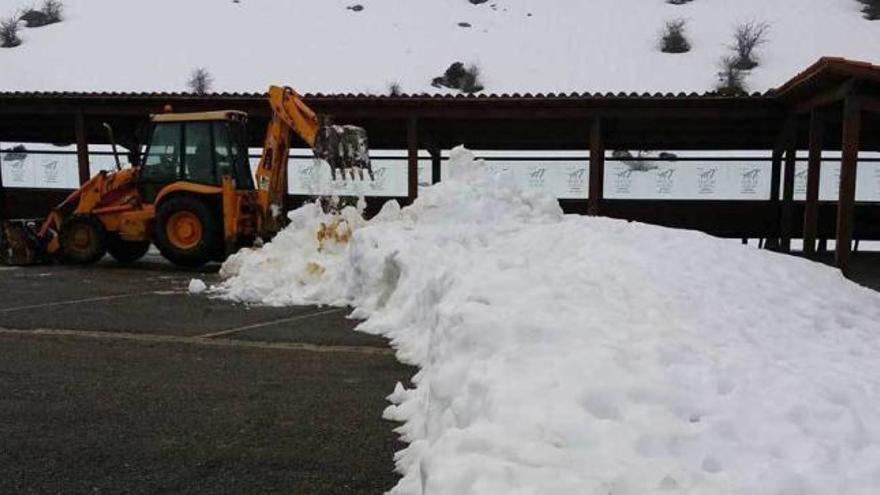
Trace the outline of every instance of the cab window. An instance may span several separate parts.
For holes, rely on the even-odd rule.
[[[254,185],[253,174],[251,170],[248,152],[248,138],[245,125],[240,123],[229,124],[230,133],[232,137],[231,148],[233,164],[235,171],[235,176],[238,189],[245,190],[254,190]]]
[[[184,134],[185,149],[184,160],[184,179],[194,182],[208,184],[220,184],[215,172],[211,128],[211,122],[186,123]]]
[[[230,139],[228,125],[226,122],[216,122],[213,124],[214,140],[214,153],[217,166],[217,173],[219,177],[229,176],[236,180],[232,151],[230,145]]]
[[[182,125],[178,123],[163,123],[155,125],[141,174],[141,178],[150,182],[171,182],[177,180],[180,172],[182,141]]]

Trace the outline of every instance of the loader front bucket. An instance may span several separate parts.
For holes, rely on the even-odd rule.
[[[366,171],[370,180],[374,179],[370,161],[368,140],[366,130],[361,127],[349,125],[325,125],[320,127],[317,134],[314,147],[314,153],[317,158],[325,160],[330,166],[333,180],[337,180],[337,172],[344,181],[349,177],[353,180],[357,178],[361,180],[365,180],[364,171]]]
[[[11,265],[31,265],[47,262],[49,258],[45,252],[44,242],[41,241],[36,229],[39,222],[35,220],[10,220],[3,222],[0,231],[0,263]]]

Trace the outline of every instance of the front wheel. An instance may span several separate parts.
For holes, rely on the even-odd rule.
[[[105,255],[107,250],[105,229],[100,220],[92,216],[85,215],[71,218],[63,224],[60,233],[61,256],[64,261],[75,264],[89,264],[97,262]]]
[[[200,266],[212,260],[213,256],[222,240],[222,232],[220,223],[212,209],[206,202],[191,196],[177,196],[164,201],[158,207],[154,224],[154,242],[164,257],[175,264],[190,267]]]

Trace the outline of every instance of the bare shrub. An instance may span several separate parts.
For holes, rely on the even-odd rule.
[[[452,89],[457,89],[465,93],[475,93],[484,89],[480,79],[480,68],[473,64],[466,66],[461,62],[455,62],[445,71],[444,75],[433,79],[432,86],[437,87],[444,87]]]
[[[193,70],[187,84],[188,89],[194,94],[202,96],[207,94],[211,90],[211,86],[213,82],[213,78],[206,68],[201,67]]]
[[[400,96],[403,94],[402,88],[400,83],[395,81],[395,82],[388,83],[387,87],[388,95],[393,97]]]
[[[744,71],[737,66],[737,56],[727,56],[722,59],[720,63],[720,69],[717,74],[718,78],[718,83],[716,86],[716,91],[723,96],[739,96],[747,94],[745,83],[745,76]]]
[[[766,36],[770,28],[769,24],[750,21],[737,26],[734,33],[734,44],[729,47],[736,53],[735,66],[741,70],[749,70],[759,65],[755,56],[755,49],[766,42]]]
[[[682,19],[674,19],[666,22],[662,36],[660,40],[660,48],[662,52],[675,54],[688,52],[691,48],[690,44],[685,35],[686,20]]]
[[[481,91],[483,88],[480,78],[481,72],[478,66],[471,64],[466,68],[464,76],[462,79],[460,90],[466,93],[475,93]]]
[[[15,47],[21,44],[22,41],[18,35],[19,25],[18,19],[14,18],[8,18],[6,19],[0,20],[0,47],[8,48]]]
[[[875,20],[880,19],[880,0],[858,0],[863,6],[862,11],[865,18],[871,20]]]
[[[31,28],[41,27],[63,21],[63,3],[57,0],[45,0],[40,9],[30,8],[25,10],[20,17],[21,21],[25,22],[26,27]]]
[[[54,23],[63,21],[63,3],[58,0],[45,0],[42,6],[41,10],[47,17],[50,23]]]

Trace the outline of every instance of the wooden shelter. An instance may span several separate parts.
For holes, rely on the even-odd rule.
[[[389,96],[357,95],[305,95],[307,103],[321,113],[333,115],[336,121],[362,125],[368,129],[372,149],[407,149],[409,169],[407,202],[417,197],[417,165],[419,150],[427,150],[432,156],[434,179],[439,179],[441,151],[460,144],[483,150],[589,150],[590,173],[587,198],[561,201],[564,210],[701,230],[720,236],[766,238],[770,246],[789,251],[793,236],[803,235],[811,252],[817,237],[837,237],[837,265],[846,270],[852,238],[880,239],[880,204],[854,204],[856,164],[859,149],[880,151],[880,121],[874,117],[880,106],[880,68],[868,64],[825,57],[781,87],[762,94],[727,96],[714,93],[696,94],[520,94],[464,96],[415,95]],[[80,181],[89,176],[88,145],[108,143],[101,123],[111,122],[121,145],[138,150],[147,116],[170,107],[175,111],[230,109],[248,111],[251,145],[259,148],[270,112],[264,94],[219,93],[202,96],[180,93],[86,93],[0,92],[0,142],[77,143]],[[751,150],[772,152],[773,181],[768,201],[612,200],[603,195],[606,151],[622,149],[693,150]],[[64,191],[0,189],[0,217],[42,216]],[[818,174],[822,148],[843,150],[839,208],[826,204],[818,202]],[[797,149],[810,149],[809,192],[803,207],[792,200]],[[290,207],[304,201],[306,197],[290,197]],[[386,198],[374,198],[373,207]],[[803,213],[804,222],[794,221]]]

